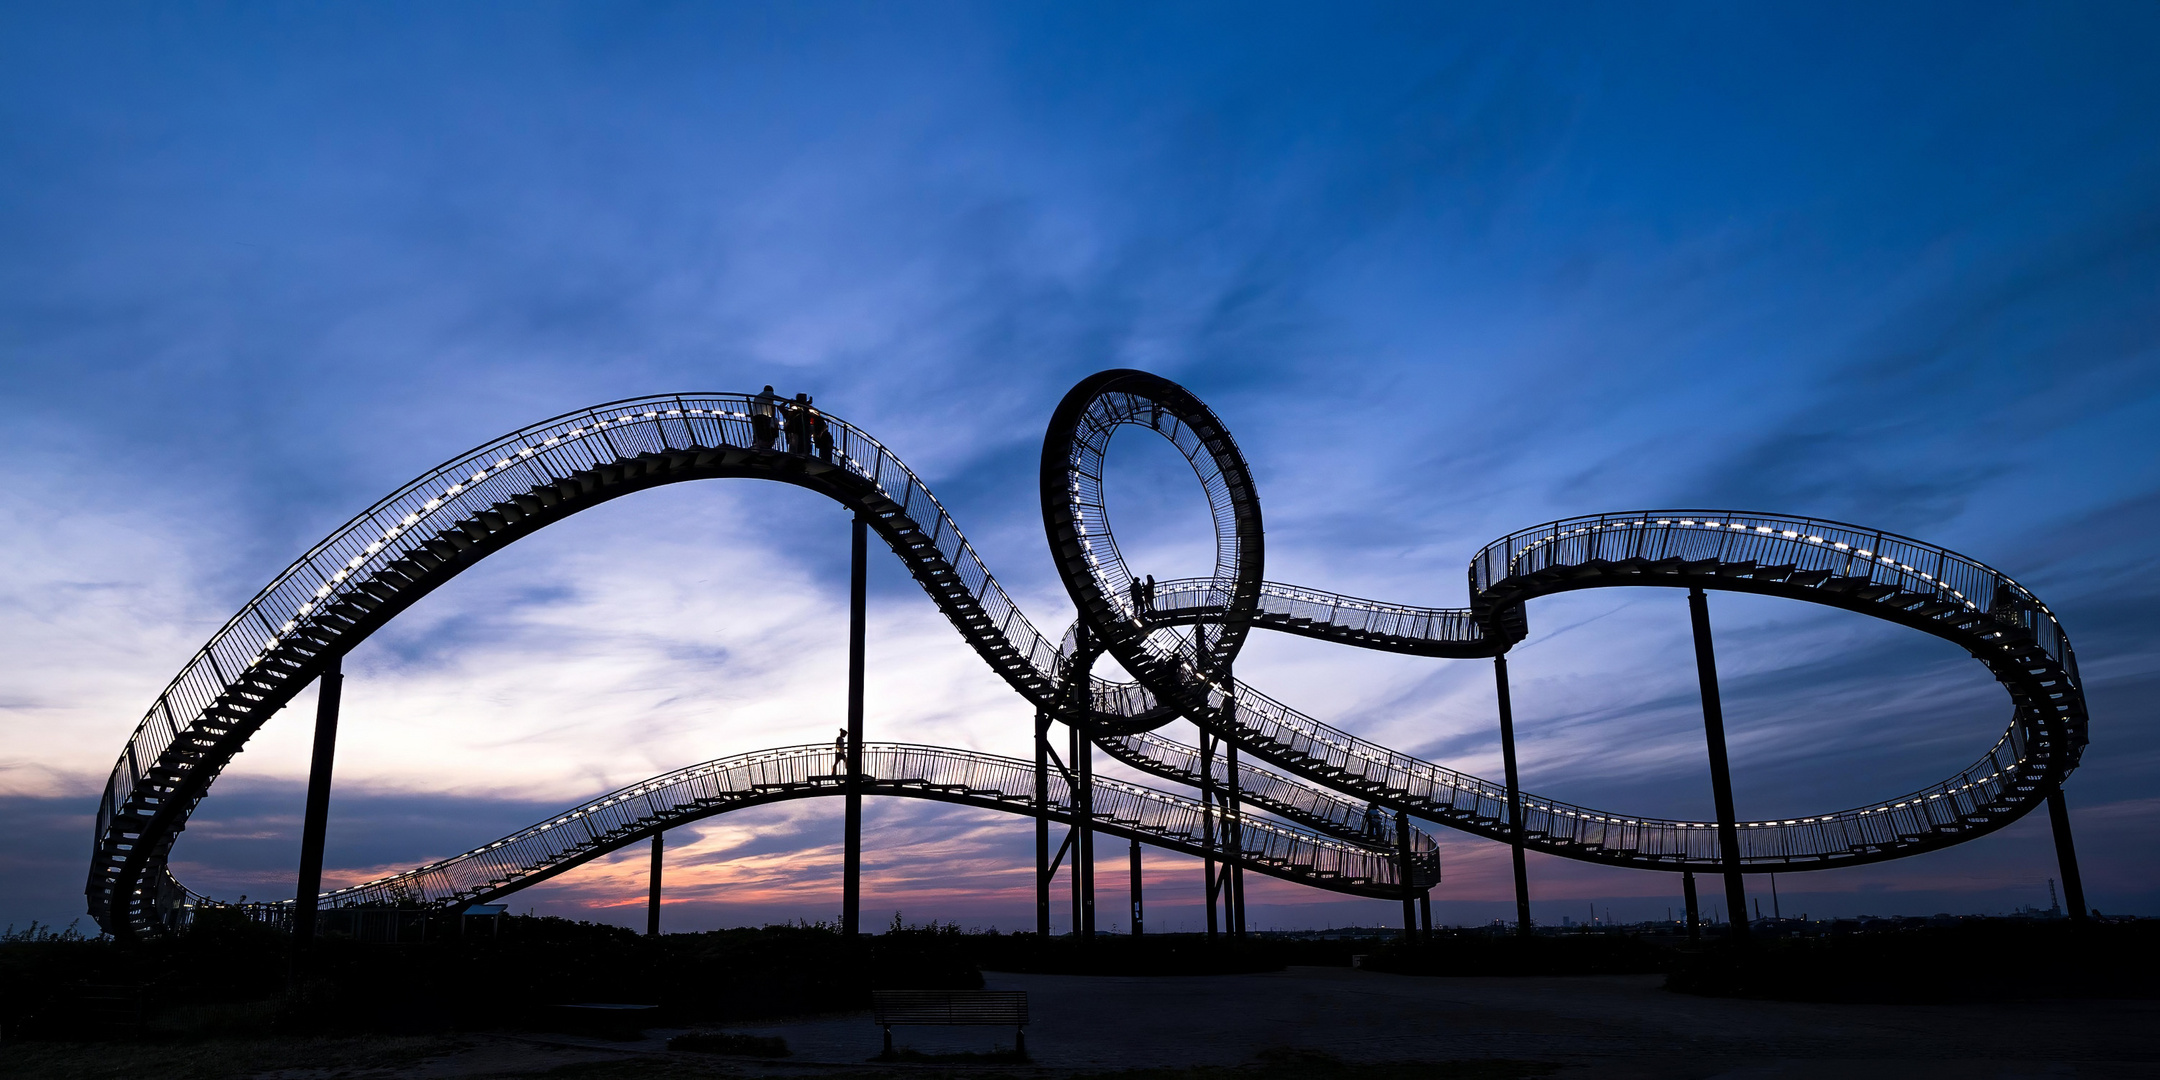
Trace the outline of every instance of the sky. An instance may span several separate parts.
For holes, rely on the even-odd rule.
[[[2091,906],[2160,916],[2160,136],[2160,10],[2145,4],[1752,5],[612,4],[0,5],[0,454],[0,925],[78,920],[97,792],[135,721],[198,645],[293,558],[374,500],[469,447],[586,404],[668,391],[799,391],[878,437],[923,475],[1038,626],[1063,628],[1072,610],[1047,556],[1033,481],[1048,413],[1073,382],[1104,367],[1144,367],[1192,388],[1236,433],[1264,500],[1270,579],[1400,602],[1460,607],[1471,554],[1503,533],[1567,515],[1655,507],[1724,507],[1838,518],[1938,542],[2013,574],[2052,606],[2079,650],[2092,742],[2066,789]],[[325,880],[346,884],[464,850],[615,787],[708,758],[829,738],[844,715],[847,515],[807,491],[739,479],[655,489],[552,525],[426,598],[349,656]],[[1711,599],[1740,815],[1821,813],[1912,790],[1971,764],[2009,721],[2009,702],[1979,665],[1942,641],[1836,610],[1726,593]],[[1684,592],[1614,588],[1535,602],[1511,666],[1525,788],[1619,813],[1712,816]],[[1260,634],[1239,664],[1260,690],[1357,734],[1488,778],[1501,775],[1490,664],[1378,655]],[[882,550],[871,563],[868,737],[1028,755],[1030,715]],[[811,800],[715,817],[669,835],[668,930],[836,918],[841,807]],[[1032,828],[1025,819],[925,802],[871,801],[864,911],[1011,929],[1032,925]],[[221,898],[291,896],[312,709],[306,693],[234,760],[172,853],[183,881]],[[2046,904],[2056,855],[2039,814],[1963,846],[1881,865],[1779,876],[1786,915],[1990,913]],[[1123,551],[1162,578],[1200,567],[1211,545],[1201,492],[1166,444],[1115,442],[1107,488]],[[1536,919],[1662,918],[1679,902],[1676,876],[1531,857]],[[515,895],[518,910],[642,925],[642,847]],[[1505,847],[1445,831],[1436,920],[1477,924],[1512,911]],[[1394,906],[1253,879],[1254,927],[1388,923]],[[1199,864],[1154,852],[1145,869],[1150,929],[1199,926]],[[1106,923],[1122,920],[1126,853],[1100,844]]]

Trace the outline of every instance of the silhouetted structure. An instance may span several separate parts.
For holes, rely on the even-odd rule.
[[[1080,614],[1061,640],[1044,634],[1018,610],[926,486],[878,441],[833,417],[810,457],[807,396],[781,404],[789,452],[773,452],[758,395],[675,395],[610,403],[527,428],[435,469],[358,516],[273,580],[202,649],[152,706],[125,748],[99,806],[87,896],[98,923],[120,938],[159,932],[202,901],[169,876],[166,857],[193,807],[251,734],[314,679],[324,678],[299,891],[320,904],[463,905],[498,897],[686,821],[781,799],[834,795],[849,802],[843,924],[858,926],[862,794],[891,794],[1000,808],[1037,819],[1039,929],[1048,932],[1050,879],[1073,857],[1074,928],[1084,938],[1094,931],[1093,836],[1100,831],[1202,858],[1211,928],[1242,932],[1244,870],[1349,893],[1402,900],[1406,934],[1429,922],[1429,890],[1440,881],[1437,848],[1413,817],[1507,843],[1517,851],[1518,919],[1528,924],[1523,850],[1612,865],[1725,876],[1730,908],[1744,917],[1740,874],[1874,862],[1967,841],[2051,802],[2071,910],[2084,912],[2060,789],[2085,745],[2086,712],[2070,643],[2046,608],[2008,577],[1946,549],[1876,531],[1807,518],[1715,511],[1647,511],[1567,519],[1502,537],[1472,559],[1468,609],[1422,609],[1265,581],[1260,501],[1236,442],[1210,410],[1180,386],[1144,372],[1110,371],[1083,380],[1054,410],[1041,459],[1040,486],[1049,550]],[[828,495],[854,513],[846,767],[828,772],[828,747],[792,747],[720,759],[631,786],[457,857],[319,897],[314,883],[334,748],[339,657],[431,590],[503,547],[571,514],[644,487],[719,476],[777,480]],[[1919,791],[1848,810],[1777,820],[1741,820],[1731,805],[1704,591],[1744,591],[1827,604],[1916,628],[1965,647],[2008,689],[2015,709],[2010,727],[1971,768]],[[1592,810],[1521,791],[1503,655],[1527,634],[1527,601],[1583,588],[1647,585],[1689,589],[1719,821],[1664,820]],[[1496,784],[1368,742],[1290,708],[1231,676],[1236,653],[1257,629],[1412,655],[1494,658],[1507,782]],[[1037,709],[1034,761],[862,740],[864,582],[868,531],[876,531],[982,658]],[[1192,464],[1212,507],[1218,560],[1211,576],[1150,584],[1119,556],[1102,498],[1103,453],[1116,430],[1138,426],[1162,435]],[[1095,750],[1159,778],[1200,789],[1196,799],[1093,776]],[[1097,657],[1111,655],[1135,680],[1116,684],[1091,673]],[[1199,727],[1198,747],[1158,733],[1180,718]],[[313,901],[263,908],[302,923]],[[1054,723],[1069,728],[1063,759],[1048,736]],[[1374,806],[1393,816],[1392,829],[1367,827]],[[1072,830],[1053,854],[1051,824]]]

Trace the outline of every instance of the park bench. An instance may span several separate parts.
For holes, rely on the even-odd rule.
[[[873,992],[874,1021],[884,1029],[884,1054],[893,1054],[892,1031],[893,1026],[1012,1026],[1016,1030],[1015,1053],[1025,1056],[1024,1028],[1028,1021],[1027,994],[1023,991],[952,990],[948,991],[887,990]]]

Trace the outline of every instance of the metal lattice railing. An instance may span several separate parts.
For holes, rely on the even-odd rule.
[[[477,848],[412,869],[321,894],[322,907],[444,906],[497,896],[684,822],[778,798],[840,795],[846,791],[844,765],[827,745],[799,745],[743,754],[690,766],[619,789]],[[1026,761],[941,747],[894,743],[867,743],[862,750],[867,789],[880,794],[931,793],[1033,814],[1034,765]],[[1237,849],[1218,839],[1217,856],[1322,887],[1350,886],[1372,894],[1398,887],[1400,866],[1395,856],[1263,818],[1237,817]],[[1092,820],[1097,827],[1116,830],[1180,850],[1197,850],[1203,826],[1201,805],[1189,798],[1099,776],[1094,783]],[[1051,774],[1051,812],[1061,820],[1071,820],[1073,799],[1063,775]],[[271,918],[292,905],[286,901],[254,906]],[[1218,827],[1228,819],[1216,809]]]
[[[1936,595],[1951,609],[1985,612],[2001,623],[2021,630],[2076,681],[2075,655],[2057,619],[2034,594],[2002,572],[1942,547],[1887,532],[1815,518],[1715,510],[1662,510],[1570,518],[1519,531],[1485,546],[1470,565],[1473,596],[1485,595],[1501,582],[1554,567],[1618,561],[1711,560],[1721,564],[1752,563],[1885,584],[1907,593]]]
[[[1168,414],[1144,395],[1112,392],[1089,404],[1066,459],[1069,509],[1082,573],[1143,645],[1136,684],[1090,679],[1096,712],[1152,721],[1184,710],[1271,763],[1366,801],[1411,811],[1488,836],[1507,835],[1504,787],[1349,735],[1227,677],[1229,659],[1255,624],[1385,649],[1406,643],[1499,649],[1518,636],[1520,602],[1555,574],[1617,577],[1619,567],[1669,566],[1776,583],[1788,595],[1807,588],[1958,640],[1999,671],[2018,705],[2018,719],[1974,766],[1916,793],[1831,814],[1741,823],[1742,856],[1750,864],[1878,852],[1982,823],[2031,803],[2074,764],[2084,727],[2074,651],[2052,613],[2023,586],[1983,564],[1907,537],[1809,518],[1714,511],[1662,511],[1575,518],[1518,532],[1487,546],[1471,564],[1469,609],[1411,608],[1263,581],[1245,611],[1233,593],[1258,581],[1258,510],[1240,457],[1212,413]],[[428,575],[474,545],[517,536],[524,517],[545,521],[560,492],[627,483],[656,460],[740,466],[738,474],[817,479],[828,493],[867,511],[973,647],[1039,708],[1059,709],[1075,643],[1050,640],[1017,608],[925,483],[874,437],[801,404],[736,394],[678,394],[628,399],[564,415],[470,450],[400,489],[344,524],[275,577],[192,657],[136,724],[101,795],[89,891],[101,924],[124,907],[142,921],[186,896],[163,870],[165,852],[209,782],[257,728],[333,658],[373,629],[368,615],[433,586]],[[1112,430],[1135,424],[1163,434],[1193,465],[1216,520],[1217,576],[1158,584],[1151,611],[1137,611],[1102,496],[1102,459]],[[1541,850],[1632,865],[1715,862],[1713,824],[1617,815],[1526,794],[1524,827]],[[1283,806],[1324,816],[1342,808],[1284,787]],[[770,407],[778,433],[762,434],[755,418]]]

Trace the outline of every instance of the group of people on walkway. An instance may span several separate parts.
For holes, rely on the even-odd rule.
[[[1129,588],[1131,604],[1135,613],[1144,615],[1153,613],[1156,596],[1156,582],[1150,573],[1143,578],[1137,577],[1132,579]]]
[[[805,393],[796,393],[792,399],[781,398],[768,383],[752,402],[753,449],[763,451],[773,449],[777,439],[784,434],[787,454],[809,456],[814,450],[818,460],[832,462],[835,442],[831,424],[813,405],[813,398]]]

